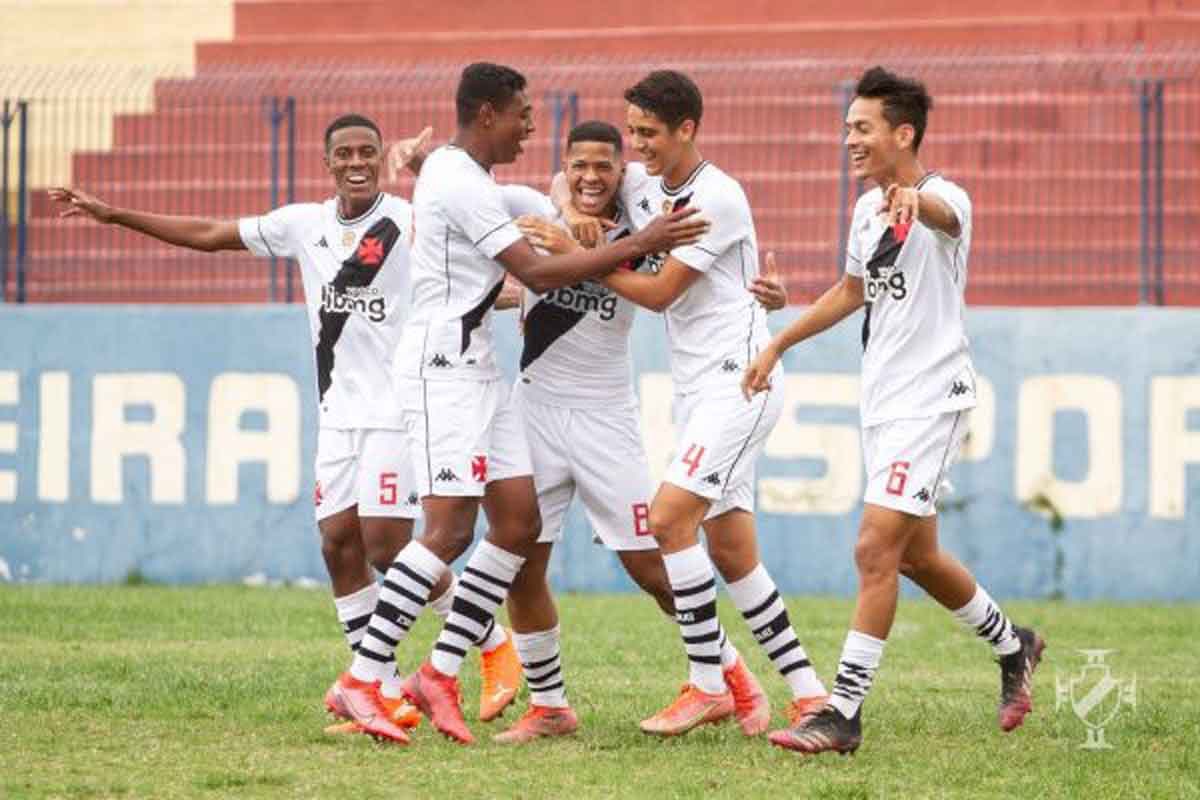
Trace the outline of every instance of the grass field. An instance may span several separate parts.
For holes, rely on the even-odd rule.
[[[411,748],[378,746],[364,737],[326,738],[321,693],[346,662],[346,653],[325,591],[220,587],[175,589],[150,586],[131,588],[3,587],[0,593],[0,798],[83,797],[259,797],[400,798],[777,797],[1027,797],[1031,798],[1200,797],[1200,688],[1197,684],[1197,608],[1010,603],[1010,614],[1045,633],[1050,647],[1036,681],[1035,712],[1017,732],[1003,736],[994,722],[998,675],[988,650],[929,602],[904,602],[865,714],[865,743],[857,756],[804,759],[742,736],[734,725],[701,729],[680,740],[660,741],[643,737],[635,723],[671,698],[685,672],[676,631],[648,600],[635,596],[565,596],[561,602],[568,690],[582,721],[577,737],[513,749],[492,744],[485,735],[477,747],[452,746],[423,723]],[[1115,678],[1137,677],[1137,709],[1123,708],[1106,730],[1112,751],[1081,751],[1086,728],[1067,707],[1055,713],[1055,677],[1079,673],[1079,648],[1110,648]],[[789,602],[802,639],[825,679],[836,661],[850,608],[848,601],[804,598]],[[728,628],[780,708],[787,692],[729,606],[721,607]],[[424,655],[436,631],[432,618],[422,619],[401,658],[407,667]],[[467,708],[477,703],[476,656],[464,668]],[[490,732],[467,714],[477,735]]]

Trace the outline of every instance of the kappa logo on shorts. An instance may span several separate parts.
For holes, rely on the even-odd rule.
[[[438,482],[457,482],[460,480],[458,477],[449,467],[444,468],[436,475],[435,480]]]
[[[472,455],[471,464],[472,479],[480,483],[487,483],[487,477],[488,465],[487,454],[476,454]]]
[[[450,362],[445,355],[438,353],[429,360],[429,365],[433,367],[445,368],[450,366]]]
[[[726,359],[721,366],[722,371],[729,373],[740,371],[740,368],[736,361],[730,359]]]
[[[966,382],[959,380],[955,380],[952,385],[951,389],[949,390],[948,397],[952,398],[961,395],[971,393],[972,389]]]
[[[718,473],[715,472],[708,475],[703,478],[703,482],[711,485],[718,486],[721,484],[721,479]]]
[[[406,505],[414,506],[419,504],[419,498],[418,494],[414,491],[409,494],[406,500]]]
[[[922,502],[929,502],[931,498],[931,494],[928,489],[923,487],[918,492],[913,495],[914,498]]]

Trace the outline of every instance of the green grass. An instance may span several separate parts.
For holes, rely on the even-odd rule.
[[[322,693],[347,660],[328,595],[319,591],[232,587],[178,588],[142,586],[93,588],[2,587],[0,599],[0,798],[82,797],[579,798],[599,797],[708,798],[1026,797],[1031,798],[1200,797],[1200,731],[1195,640],[1197,608],[1010,603],[1009,614],[1045,633],[1050,647],[1036,681],[1036,711],[1017,732],[1003,736],[995,725],[996,670],[988,650],[931,603],[905,601],[865,713],[865,744],[856,757],[801,758],[742,736],[733,725],[701,729],[680,740],[658,741],[640,735],[635,723],[672,698],[685,671],[676,631],[648,600],[637,596],[566,596],[561,599],[568,691],[582,721],[577,737],[513,749],[490,744],[488,727],[469,719],[482,744],[469,748],[451,745],[422,724],[412,748],[379,746],[364,737],[323,737]],[[1083,661],[1076,648],[1117,648],[1110,658],[1116,678],[1137,677],[1137,708],[1123,709],[1108,730],[1109,752],[1081,751],[1085,728],[1068,708],[1055,713],[1054,677],[1076,674]],[[789,608],[810,654],[827,679],[839,652],[851,604],[845,600],[795,598]],[[779,708],[787,691],[727,605],[721,616]],[[437,627],[426,617],[401,653],[409,667],[427,652]],[[463,670],[468,710],[478,701],[474,655]]]

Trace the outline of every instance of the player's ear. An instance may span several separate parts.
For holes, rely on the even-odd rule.
[[[322,161],[327,171],[332,172],[332,166],[328,150],[326,150],[322,157]]]
[[[894,130],[895,141],[899,149],[911,149],[915,136],[915,129],[913,125],[908,123],[903,123]]]
[[[480,107],[476,119],[484,128],[488,128],[492,127],[496,115],[495,110],[490,102],[483,102]]]
[[[680,140],[684,142],[691,142],[694,137],[696,129],[696,124],[694,120],[690,119],[685,119],[680,124],[677,130]]]

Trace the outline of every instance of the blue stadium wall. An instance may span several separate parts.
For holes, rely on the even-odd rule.
[[[302,307],[20,307],[6,306],[0,314],[0,582],[112,582],[133,574],[164,582],[325,579],[313,514],[314,410],[311,351]],[[998,596],[1130,600],[1200,600],[1200,311],[1132,309],[991,309],[970,311],[969,326],[983,389],[965,454],[951,475],[954,488],[940,517],[942,539]],[[764,558],[786,592],[848,595],[856,586],[852,556],[863,478],[857,425],[858,325],[849,323],[788,354],[787,407],[759,465],[758,522]],[[668,367],[661,320],[642,314],[636,328],[636,367],[646,439],[655,470],[662,470],[672,445]],[[575,508],[552,566],[553,583],[564,591],[630,590],[615,558],[592,543],[583,515]],[[510,320],[496,319],[503,362],[515,364],[519,338]],[[777,328],[795,315],[787,311],[771,319]]]

